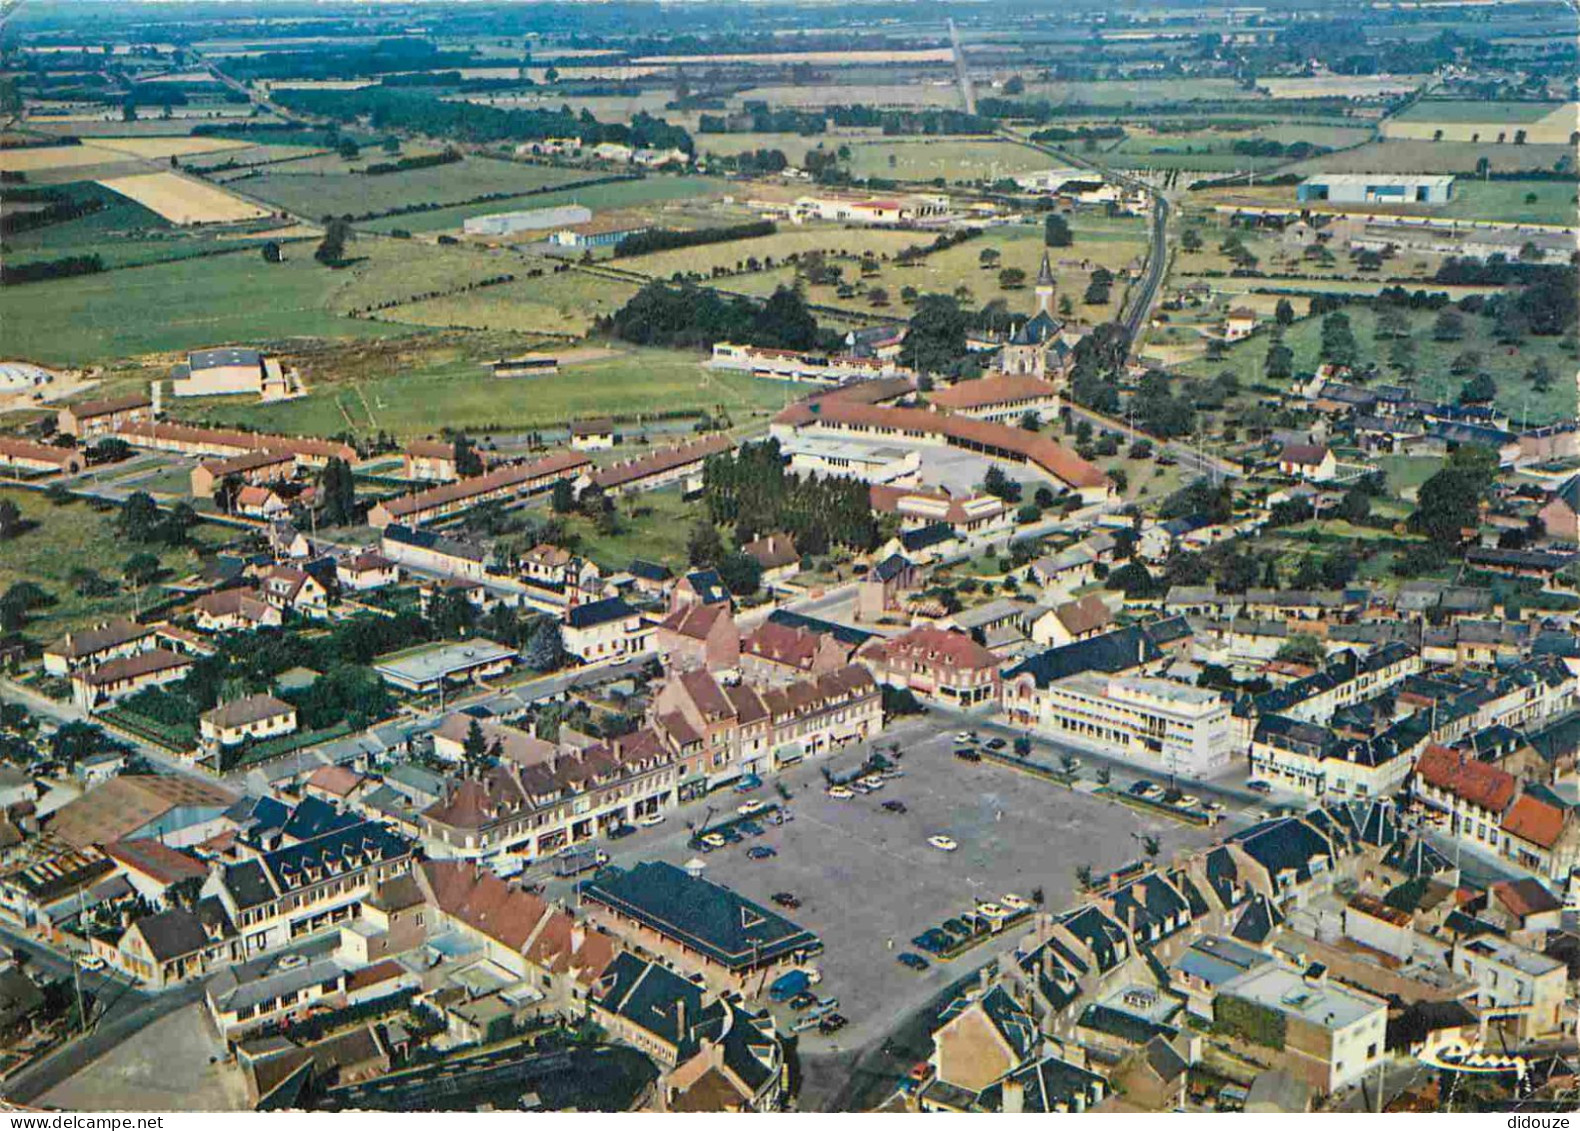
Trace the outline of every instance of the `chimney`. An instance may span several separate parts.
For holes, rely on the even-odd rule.
[[[1002,1093],[1001,1113],[1008,1115],[1024,1113],[1024,1086],[1019,1080],[1013,1077],[1008,1077],[1003,1080]]]
[[[676,1002],[677,1020],[677,1043],[684,1043],[687,1037],[686,1014],[686,1006],[684,998]]]

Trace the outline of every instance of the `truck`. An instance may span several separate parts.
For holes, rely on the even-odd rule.
[[[575,876],[608,863],[609,858],[607,853],[587,845],[566,849],[554,856],[554,871],[556,876],[563,877]]]
[[[769,1000],[776,1003],[786,1002],[807,989],[813,984],[810,976],[806,971],[798,969],[784,974],[771,984],[769,991]]]

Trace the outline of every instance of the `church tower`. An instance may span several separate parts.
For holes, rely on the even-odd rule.
[[[1035,292],[1038,312],[1052,316],[1053,301],[1055,285],[1048,254],[1045,249],[1035,284]]]

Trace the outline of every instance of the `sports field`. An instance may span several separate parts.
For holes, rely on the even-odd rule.
[[[744,374],[703,369],[700,354],[654,350],[633,350],[569,367],[550,377],[510,380],[490,377],[476,358],[457,357],[439,364],[359,381],[321,382],[304,399],[269,405],[237,405],[227,398],[184,403],[183,414],[219,424],[246,423],[256,428],[311,435],[332,435],[349,429],[366,434],[382,430],[404,438],[430,435],[436,424],[436,406],[443,405],[443,423],[477,433],[529,429],[597,415],[696,410],[729,412],[736,420],[779,410],[799,391],[786,383],[760,380]]]

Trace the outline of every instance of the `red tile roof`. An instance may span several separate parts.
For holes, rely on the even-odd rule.
[[[301,438],[233,430],[204,428],[166,421],[131,424],[118,430],[120,436],[135,445],[140,440],[156,445],[163,443],[180,443],[222,454],[245,451],[279,451],[310,459],[339,458],[354,463],[358,458],[355,449],[344,443],[313,438]]]
[[[183,879],[205,877],[209,871],[205,865],[192,857],[153,839],[140,838],[112,842],[104,847],[105,854],[129,870],[135,871],[168,885]]]
[[[478,476],[470,477],[419,492],[387,500],[380,504],[386,513],[396,520],[494,492],[505,492],[546,477],[560,478],[591,463],[590,459],[580,452],[562,451],[553,453],[531,464],[505,466]]]
[[[1558,841],[1565,823],[1565,812],[1528,794],[1520,797],[1509,809],[1502,822],[1502,831],[1543,848],[1552,848]]]
[[[1423,753],[1415,770],[1421,779],[1431,785],[1493,812],[1502,813],[1514,796],[1517,782],[1511,775],[1495,766],[1465,756],[1461,752],[1433,744]]]
[[[733,449],[735,443],[726,435],[716,434],[692,442],[654,451],[636,459],[611,465],[593,473],[593,482],[606,489],[617,488],[703,461],[707,458]]]
[[[969,410],[1034,399],[1052,398],[1057,395],[1057,387],[1044,379],[1031,375],[1002,375],[962,381],[928,395],[932,405],[951,410]]]
[[[986,648],[978,644],[967,635],[942,629],[929,625],[922,625],[901,636],[890,639],[875,639],[863,647],[860,654],[883,659],[900,656],[923,660],[933,663],[942,662],[955,669],[977,670],[997,668],[1002,661]]]
[[[1314,467],[1320,465],[1328,455],[1328,450],[1325,446],[1313,445],[1290,444],[1284,446],[1279,455],[1279,462]]]
[[[548,904],[538,896],[510,885],[490,871],[465,862],[453,861],[425,861],[420,865],[423,877],[435,903],[441,911],[517,953],[523,953],[536,928],[548,912]]]

